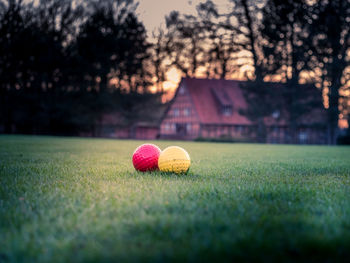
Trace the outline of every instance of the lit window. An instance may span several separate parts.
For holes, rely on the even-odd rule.
[[[272,117],[276,119],[278,119],[280,116],[280,111],[279,110],[275,110],[272,114]]]
[[[174,107],[173,113],[175,117],[177,117],[181,114],[180,113],[179,109],[175,108]]]
[[[185,108],[184,111],[184,116],[189,116],[190,114],[190,109],[189,108]]]

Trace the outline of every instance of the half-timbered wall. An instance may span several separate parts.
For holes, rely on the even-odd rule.
[[[200,126],[198,117],[189,93],[186,88],[185,85],[181,84],[174,100],[161,124],[160,129],[160,136],[163,138],[172,138],[193,139],[199,137],[199,132]]]
[[[207,138],[228,138],[246,140],[250,140],[255,137],[254,136],[255,127],[254,126],[246,125],[235,125],[215,124],[205,124],[207,125],[202,125],[201,128],[200,137]]]

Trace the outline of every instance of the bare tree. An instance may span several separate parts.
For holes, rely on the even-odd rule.
[[[167,43],[168,39],[165,37],[165,33],[163,29],[159,27],[156,31],[152,32],[152,37],[154,42],[152,44],[152,55],[150,59],[153,73],[155,79],[155,83],[157,87],[157,91],[163,93],[164,91],[164,87],[163,85],[166,80],[166,72],[168,71],[169,67],[169,62],[168,55],[166,51]]]
[[[173,11],[170,15],[166,17],[166,23],[168,31],[167,36],[168,40],[166,49],[172,65],[176,66],[185,76],[195,76],[199,68],[205,64],[203,57],[204,57],[204,43],[205,39],[201,24],[195,16],[189,15],[181,15],[177,12]]]

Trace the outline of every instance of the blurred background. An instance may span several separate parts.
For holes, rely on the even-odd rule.
[[[235,0],[199,1],[143,0],[139,1],[123,0],[0,0],[0,133],[13,134],[38,134],[146,139],[174,139],[284,143],[349,144],[350,78],[350,0]]]

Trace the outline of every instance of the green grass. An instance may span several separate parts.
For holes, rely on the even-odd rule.
[[[14,136],[0,136],[0,262],[154,262],[175,261],[179,262],[288,261],[326,262],[350,260],[350,147],[231,144],[161,141],[156,143],[162,148],[175,144],[186,148],[192,157],[192,165],[188,175],[178,175],[155,173],[138,173],[132,168],[131,155],[141,141]]]

